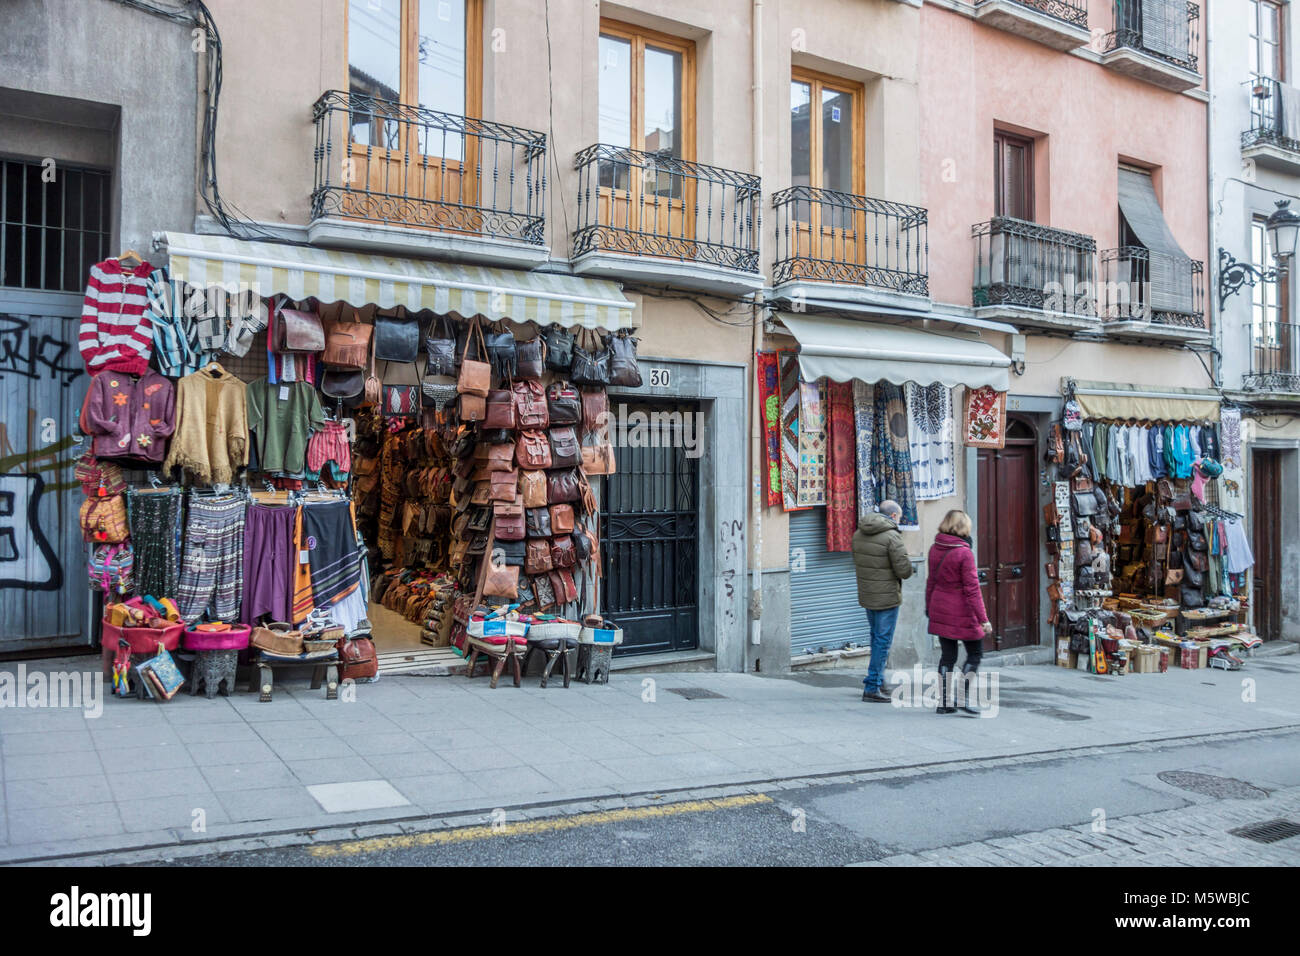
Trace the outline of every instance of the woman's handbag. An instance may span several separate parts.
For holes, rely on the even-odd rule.
[[[554,460],[551,448],[551,444],[546,433],[536,430],[528,430],[520,433],[516,446],[516,456],[520,467],[530,470],[543,470],[553,467]]]
[[[98,459],[93,453],[88,451],[79,458],[74,469],[74,476],[81,485],[83,493],[88,497],[106,497],[124,493],[127,487],[121,468],[117,463]]]
[[[572,568],[576,563],[577,559],[572,537],[566,534],[556,536],[551,539],[551,556],[552,564],[557,568]]]
[[[490,499],[494,502],[513,502],[518,493],[518,477],[515,469],[508,471],[493,471],[489,477]]]
[[[553,533],[548,509],[544,506],[540,507],[526,508],[525,517],[525,532],[527,538],[549,538]]]
[[[551,545],[549,539],[531,539],[525,542],[525,560],[524,565],[525,573],[531,576],[543,574],[553,569],[553,564],[551,553]]]
[[[376,649],[370,637],[359,637],[349,638],[345,637],[337,642],[336,646],[340,663],[338,676],[340,680],[362,680],[376,677],[378,670]]]
[[[612,445],[605,443],[593,446],[583,446],[581,450],[582,456],[582,471],[588,475],[612,475],[616,473],[614,453]]]
[[[606,391],[602,388],[585,388],[580,390],[581,394],[582,426],[584,433],[599,432],[602,438],[607,437],[608,427],[608,400]]]
[[[546,393],[550,426],[575,425],[581,421],[582,413],[581,401],[577,389],[568,382],[555,382],[548,387]]]
[[[575,524],[574,510],[569,504],[553,504],[549,506],[550,523],[553,534],[570,534],[574,530]]]
[[[570,367],[570,379],[580,385],[604,386],[609,383],[609,355],[600,341],[599,333],[592,330],[583,329],[580,333],[573,349],[573,357]]]
[[[97,544],[119,544],[127,540],[129,536],[128,516],[124,498],[121,494],[112,496],[88,498],[81,504],[79,512],[79,521],[85,541]]]
[[[355,398],[363,393],[365,386],[365,374],[363,370],[357,370],[342,368],[326,367],[321,371],[320,382],[320,389],[323,395],[330,398],[341,399]]]
[[[502,379],[513,379],[517,373],[517,348],[513,333],[501,322],[492,325],[484,338],[490,365]]]
[[[545,428],[551,423],[545,391],[539,381],[518,381],[512,386],[517,424],[520,429]]]
[[[489,561],[483,587],[483,595],[514,601],[518,595],[518,587],[520,568],[512,565],[498,564]]]
[[[544,338],[540,334],[532,340],[517,342],[516,347],[516,374],[518,378],[532,380],[540,380],[545,370],[545,364],[544,360],[545,344]]]
[[[365,369],[370,349],[372,326],[360,321],[356,309],[352,309],[352,321],[332,320],[325,324],[325,345],[321,360],[324,365],[334,368],[352,370],[360,373]]]
[[[325,347],[325,333],[318,315],[312,312],[278,307],[272,312],[274,352],[283,353],[310,353],[321,352]]]
[[[580,465],[582,461],[582,454],[575,429],[571,426],[564,426],[556,428],[551,428],[549,432],[552,468],[570,468]]]
[[[554,606],[556,601],[555,594],[547,572],[539,572],[531,578],[537,607],[541,611]],[[549,544],[547,544],[547,556],[549,561]]]
[[[514,429],[516,425],[516,418],[513,392],[507,389],[489,391],[486,401],[486,414],[483,427],[497,429]]]
[[[547,496],[547,477],[545,472],[524,470],[520,482],[521,490],[526,508],[545,508],[548,503]]]
[[[495,525],[495,538],[504,541],[522,541],[525,537],[525,519],[522,499],[518,495],[510,502],[496,501],[494,505]]]
[[[418,358],[420,335],[420,326],[418,321],[407,315],[404,307],[399,306],[400,316],[389,316],[376,313],[374,317],[374,348],[376,357],[380,360],[408,363],[414,363]]]
[[[426,358],[426,374],[455,376],[457,371],[456,348],[456,333],[450,317],[435,317],[425,340]]]
[[[540,332],[540,336],[545,344],[544,360],[547,368],[554,371],[567,372],[572,364],[574,344],[574,335],[558,325],[553,324]]]
[[[547,472],[547,502],[553,504],[579,501],[582,496],[582,491],[577,474],[571,469]]]
[[[486,398],[481,396],[461,393],[458,399],[458,418],[464,422],[473,422],[482,421],[486,414]]]
[[[470,359],[468,355],[469,340],[476,335],[481,348],[486,354],[486,346],[482,345],[483,336],[477,320],[471,320],[470,331],[462,357],[457,386],[458,391],[463,395],[472,395],[485,399],[490,391],[492,367],[489,363]]]
[[[571,603],[577,599],[578,595],[576,584],[571,573],[568,569],[557,569],[550,572],[548,576],[551,582],[555,595],[556,602],[563,605]]]
[[[639,388],[643,383],[637,360],[636,347],[637,340],[624,331],[609,337],[608,347],[608,380],[611,385],[633,388]]]

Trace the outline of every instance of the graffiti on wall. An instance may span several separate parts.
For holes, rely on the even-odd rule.
[[[71,344],[47,333],[38,334],[32,330],[27,318],[0,312],[0,379],[7,375],[17,375],[29,379],[56,378],[65,388],[84,372],[79,357]]]
[[[47,484],[40,471],[60,472],[70,467],[70,461],[63,455],[80,443],[74,436],[66,436],[34,454],[13,451],[6,424],[0,421],[0,589],[11,588],[39,591],[58,590],[63,584],[63,568],[41,524],[39,510],[42,496],[47,490],[56,493],[77,486],[76,480]],[[23,472],[11,474],[10,470],[20,466],[26,468]],[[35,415],[33,411],[30,415],[34,425]]]

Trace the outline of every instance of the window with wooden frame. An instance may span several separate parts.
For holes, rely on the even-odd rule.
[[[796,67],[792,70],[790,107],[791,185],[811,187],[808,201],[795,201],[792,214],[798,233],[793,239],[793,253],[796,258],[864,262],[865,211],[855,197],[865,196],[864,117],[864,90],[861,84]]]
[[[346,29],[347,87],[351,96],[350,143],[354,168],[350,186],[380,196],[472,206],[477,204],[476,169],[480,145],[476,136],[466,134],[465,117],[480,117],[482,105],[483,0],[349,0]]]
[[[1295,340],[1294,327],[1291,323],[1288,278],[1288,273],[1271,280],[1262,280],[1251,287],[1252,307],[1252,336],[1255,352],[1255,371],[1276,372],[1289,372],[1300,371],[1295,352],[1300,343]],[[1256,216],[1251,221],[1251,264],[1261,273],[1275,268],[1277,264],[1268,235],[1265,216]]]
[[[691,257],[691,249],[676,248],[674,244],[693,236],[695,180],[682,166],[695,161],[695,44],[691,41],[612,20],[602,19],[599,38],[598,93],[599,142],[610,148],[599,163],[600,224],[643,237],[652,236],[675,247],[644,250],[634,242],[633,250]]]
[[[1027,221],[1034,221],[1034,147],[1033,140],[998,130],[994,136],[995,216],[1014,218]]]

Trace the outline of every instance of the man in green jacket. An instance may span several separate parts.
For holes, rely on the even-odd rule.
[[[868,673],[864,681],[863,701],[889,702],[893,686],[882,686],[885,666],[892,643],[902,598],[902,582],[914,573],[897,524],[902,516],[902,507],[891,499],[879,504],[879,511],[862,517],[851,542],[856,573],[859,602],[866,610],[871,630],[871,653]]]

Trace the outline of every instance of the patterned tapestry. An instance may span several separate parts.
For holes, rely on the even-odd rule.
[[[875,480],[873,469],[874,427],[874,386],[854,379],[853,384],[853,407],[856,441],[856,458],[857,516],[859,520],[874,511],[877,503]]]
[[[827,476],[826,480],[827,532],[827,551],[850,551],[853,532],[856,528],[855,487],[856,459],[853,390],[849,383],[828,382],[826,387],[828,408],[827,417]]]
[[[785,511],[800,510],[797,503],[798,491],[799,425],[800,418],[799,397],[799,365],[797,353],[793,351],[783,351],[779,353],[781,394],[781,473],[782,505]]]
[[[1006,428],[1006,393],[997,391],[988,385],[979,388],[966,390],[963,405],[963,444],[968,447],[999,449],[1004,448]]]
[[[781,403],[779,358],[777,352],[758,352],[756,356],[758,393],[763,417],[765,481],[764,501],[767,506],[779,505],[782,499],[781,464]]]
[[[816,383],[799,382],[798,489],[796,504],[801,508],[825,505],[826,481],[826,443],[825,388],[824,380]]]
[[[909,382],[906,389],[910,452],[912,460],[914,484],[917,500],[933,500],[954,495],[956,491],[953,408],[951,390],[939,382],[925,387]]]
[[[876,439],[873,462],[878,500],[892,499],[898,503],[903,511],[901,526],[917,527],[918,518],[908,435],[906,400],[902,386],[881,382],[875,387]]]

